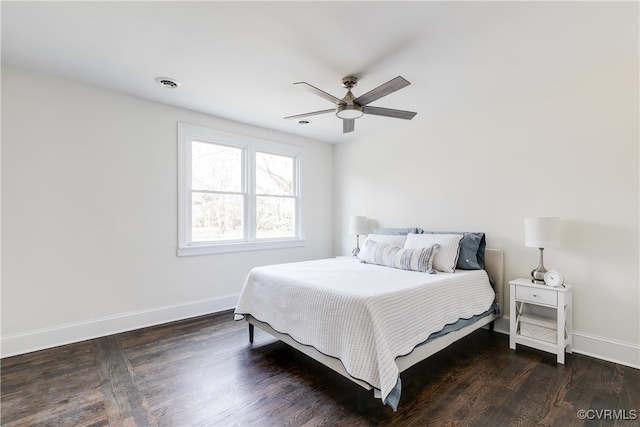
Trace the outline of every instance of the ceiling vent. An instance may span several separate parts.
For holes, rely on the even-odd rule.
[[[165,77],[156,77],[156,82],[162,86],[169,89],[174,89],[179,87],[180,83],[173,79]]]

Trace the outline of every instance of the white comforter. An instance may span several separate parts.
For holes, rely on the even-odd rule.
[[[299,343],[312,346],[324,354],[340,359],[352,377],[363,380],[381,391],[383,403],[387,398],[398,382],[399,370],[395,362],[396,357],[408,354],[433,333],[441,330],[445,325],[483,313],[491,307],[495,297],[485,270],[430,274],[361,263],[356,259],[325,259],[254,268],[248,275],[235,311],[237,319],[248,313],[258,320],[268,323],[275,330],[289,335]]]

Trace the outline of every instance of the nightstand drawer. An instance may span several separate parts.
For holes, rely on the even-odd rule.
[[[557,306],[557,299],[558,295],[557,291],[553,290],[542,289],[522,286],[516,286],[516,299],[518,300],[525,301],[553,306]]]

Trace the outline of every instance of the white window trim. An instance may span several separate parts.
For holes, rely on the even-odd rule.
[[[306,240],[303,233],[302,210],[301,174],[303,151],[302,147],[230,133],[180,122],[178,126],[178,241],[177,256],[186,256],[290,248],[306,246]],[[245,149],[245,156],[254,160],[256,151],[289,156],[296,158],[295,181],[296,185],[295,192],[298,200],[296,212],[296,237],[287,238],[251,240],[224,242],[209,242],[199,243],[189,242],[191,226],[191,145],[192,140],[229,145]],[[255,173],[245,166],[244,179],[248,185],[247,204],[253,205],[255,186]],[[248,212],[253,212],[256,208],[252,206],[245,209],[245,224],[250,228],[249,236],[255,236],[255,222],[246,217]],[[246,164],[252,165],[253,160],[249,160]]]

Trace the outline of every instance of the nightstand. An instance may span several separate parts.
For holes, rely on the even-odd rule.
[[[566,285],[558,287],[551,287],[544,284],[532,283],[531,279],[518,278],[509,282],[510,286],[510,348],[516,350],[516,343],[552,353],[557,354],[557,363],[564,364],[565,352],[572,353],[572,285]]]

